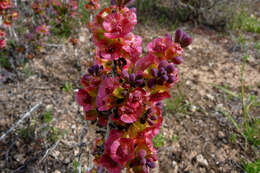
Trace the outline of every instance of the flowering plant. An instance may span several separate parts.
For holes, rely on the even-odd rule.
[[[28,1],[6,0],[0,0],[0,73],[5,70],[16,73],[16,67],[24,64],[29,59],[47,52],[47,50],[53,47],[57,47],[57,43],[65,39],[74,46],[76,46],[78,42],[78,34],[81,28],[86,25],[89,20],[91,14],[100,7],[99,0],[40,0]],[[4,82],[4,78],[0,79],[0,83]]]
[[[91,172],[101,172],[105,169],[111,173],[120,173],[125,167],[128,172],[143,173],[147,173],[156,166],[156,150],[153,146],[152,140],[159,130],[162,124],[162,100],[170,97],[169,89],[178,81],[178,71],[176,66],[182,63],[183,49],[192,43],[191,37],[187,34],[179,29],[175,32],[175,41],[170,34],[155,39],[147,45],[148,55],[142,55],[142,38],[131,32],[137,23],[137,18],[134,7],[130,9],[126,6],[133,0],[111,0],[111,6],[104,9],[96,15],[94,19],[88,25],[93,35],[93,40],[96,46],[96,54],[94,58],[94,64],[88,69],[88,73],[83,76],[81,80],[82,88],[77,92],[76,99],[79,105],[82,106],[85,113],[86,120],[97,121],[99,125],[106,128],[106,132],[101,139],[97,139],[93,153],[95,157],[94,161],[98,167]]]

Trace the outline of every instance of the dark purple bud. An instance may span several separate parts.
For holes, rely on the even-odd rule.
[[[171,84],[171,83],[175,82],[176,78],[176,76],[172,75],[174,76],[170,76],[167,82]]]
[[[136,80],[144,78],[143,77],[143,75],[141,74],[137,74],[136,76]]]
[[[88,70],[89,73],[93,75],[95,71],[95,70],[92,65]]]
[[[146,113],[148,114],[148,115],[152,113],[152,109],[150,108],[149,108]]]
[[[116,5],[116,4],[115,0],[111,0],[111,5]]]
[[[142,149],[138,152],[138,157],[140,158],[144,158],[145,157],[147,153],[146,150]]]
[[[101,70],[105,69],[104,68],[102,64],[99,68]]]
[[[143,157],[140,161],[141,166],[142,165],[146,165],[146,159],[144,158]]]
[[[151,73],[153,77],[157,77],[158,76],[158,72],[157,69],[153,68],[151,69]]]
[[[154,122],[152,120],[148,119],[148,121],[147,121],[150,126],[154,125]]]
[[[181,29],[177,29],[175,33],[175,42],[180,43],[181,43],[181,41],[183,37],[183,33],[184,33]]]
[[[187,35],[188,36],[184,38],[181,43],[181,47],[184,48],[190,45],[191,43],[192,45],[192,38],[191,37]]]
[[[164,81],[162,78],[159,79],[155,82],[159,85],[163,85]]]
[[[158,67],[160,70],[161,67],[165,68],[168,64],[168,61],[166,60],[162,60],[159,65]]]
[[[127,78],[128,80],[129,76],[128,71],[127,70],[123,70],[122,72],[122,76],[123,78]]]
[[[98,167],[97,173],[103,173],[103,167]]]
[[[158,102],[157,104],[156,102],[156,106],[160,109],[162,109],[163,105],[163,103],[162,102]]]
[[[161,77],[163,81],[168,81],[168,79],[169,79],[167,75],[166,74]]]
[[[148,167],[153,168],[157,167],[156,166],[156,163],[154,162],[148,162],[146,163]]]
[[[173,60],[174,64],[180,64],[184,61],[183,60],[182,56],[177,56],[179,57],[174,57]]]
[[[158,119],[157,116],[152,115],[150,118],[150,119],[154,121]]]
[[[167,70],[168,74],[173,73],[175,71],[175,67],[173,63],[169,64],[166,68],[166,72]]]
[[[85,81],[89,81],[91,78],[92,77],[88,74],[85,74],[83,77],[83,78]]]
[[[155,79],[151,79],[147,81],[149,82],[147,83],[149,88],[154,88],[156,83],[156,80]]]
[[[137,81],[136,79],[136,83],[138,86],[142,86],[144,84],[144,80],[142,79],[138,79]]]
[[[130,82],[134,82],[136,77],[136,75],[132,73],[131,75],[130,73],[129,80]]]
[[[165,68],[161,67],[159,69],[159,75],[161,76],[167,74],[167,70],[166,72]]]
[[[99,65],[97,64],[93,65],[92,68],[93,68],[95,73],[97,74],[99,71]]]
[[[143,165],[142,170],[142,171],[146,173],[147,171],[148,173],[148,169],[146,165]]]

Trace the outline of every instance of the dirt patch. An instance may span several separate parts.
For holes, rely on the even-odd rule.
[[[80,44],[75,53],[75,48],[70,45],[65,44],[60,47],[46,51],[46,55],[40,58],[36,58],[29,62],[26,67],[32,72],[29,76],[23,76],[22,80],[2,85],[0,92],[0,129],[1,133],[8,129],[27,111],[36,104],[42,102],[41,107],[23,125],[31,123],[34,118],[40,118],[46,110],[51,109],[53,119],[50,124],[56,128],[66,131],[56,147],[55,141],[46,145],[37,142],[23,141],[18,134],[18,130],[10,135],[0,144],[3,149],[0,153],[0,171],[5,172],[34,172],[73,172],[75,162],[81,152],[81,162],[83,166],[91,166],[93,158],[91,154],[93,142],[96,137],[96,124],[86,123],[81,108],[76,104],[74,95],[79,86],[80,77],[86,72],[86,63],[94,52],[94,48],[90,42],[89,35],[85,29],[80,36]],[[191,172],[196,173],[215,173],[219,172],[228,173],[234,173],[242,171],[240,159],[253,160],[260,151],[254,152],[250,148],[246,153],[243,149],[243,143],[233,143],[230,138],[233,128],[225,117],[215,109],[218,105],[225,109],[230,109],[230,104],[225,99],[224,94],[217,90],[215,86],[229,85],[233,91],[239,91],[242,59],[243,53],[239,52],[231,52],[226,48],[227,44],[232,43],[229,38],[216,39],[216,34],[208,34],[201,30],[201,33],[191,32],[195,42],[185,52],[184,63],[179,66],[181,83],[186,99],[193,108],[183,113],[165,112],[164,121],[161,132],[164,138],[164,145],[158,149],[158,168],[152,172],[177,173]],[[259,98],[259,84],[260,80],[259,69],[259,61],[253,53],[250,53],[251,59],[246,66],[245,71],[246,76],[245,81],[247,85],[251,85],[252,89]],[[136,29],[136,34],[143,36],[144,45],[159,35],[173,32],[166,29],[138,25]],[[239,102],[232,100],[232,107],[239,112],[241,106]],[[66,81],[72,84],[72,88],[68,93],[63,91]],[[45,153],[54,146],[49,155],[44,159]],[[86,134],[82,133],[85,126]],[[84,138],[81,142],[82,134]],[[185,28],[190,31],[193,29]]]

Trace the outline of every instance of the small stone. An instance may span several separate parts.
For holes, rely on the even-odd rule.
[[[221,111],[225,110],[223,104],[217,104],[216,107],[216,109]]]
[[[0,161],[0,168],[3,168],[5,165],[5,161]]]
[[[46,106],[46,110],[49,111],[53,110],[53,105],[49,105],[51,104],[47,105]]]
[[[62,173],[60,172],[62,171],[56,170],[52,173]]]
[[[66,158],[64,161],[65,165],[66,164],[70,163],[70,158]]]
[[[254,63],[256,61],[254,57],[251,55],[249,55],[247,59],[248,62],[250,63]]]
[[[214,100],[214,96],[213,96],[209,94],[206,95],[209,100],[213,101]]]
[[[187,84],[188,86],[192,84],[193,83],[189,80],[187,80],[186,82],[186,86]]]
[[[15,155],[14,156],[15,160],[19,161],[17,162],[21,162],[25,161],[24,155],[25,156],[24,154],[17,154]]]
[[[55,150],[51,153],[55,156],[58,157],[60,154],[60,152],[56,150]]]
[[[177,165],[177,162],[176,161],[172,161],[172,166],[174,169]]]
[[[200,154],[196,156],[196,159],[199,165],[200,164],[202,166],[208,167],[208,161],[203,157],[204,156]]]
[[[84,36],[80,36],[79,38],[80,42],[85,42],[85,37]]]
[[[218,137],[221,139],[225,137],[225,136],[224,132],[220,131],[218,133]]]
[[[196,112],[197,108],[195,105],[191,105],[189,109],[191,112]]]

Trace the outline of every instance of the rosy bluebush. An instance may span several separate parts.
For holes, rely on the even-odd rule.
[[[133,0],[111,0],[111,7],[106,7],[98,13],[88,26],[93,35],[93,40],[96,47],[96,54],[94,58],[94,64],[88,69],[88,73],[83,76],[81,80],[82,87],[78,92],[76,98],[79,105],[83,107],[86,115],[86,120],[96,121],[105,128],[107,126],[107,131],[102,138],[97,140],[94,149],[95,162],[97,166],[96,172],[101,172],[105,169],[111,173],[120,173],[122,169],[126,168],[128,172],[143,173],[147,173],[156,166],[156,156],[157,152],[153,145],[152,140],[158,133],[163,121],[162,112],[162,100],[170,97],[169,89],[178,81],[178,72],[177,65],[182,63],[183,49],[193,42],[191,37],[186,33],[181,30],[177,30],[175,34],[175,41],[172,40],[172,36],[168,34],[163,37],[156,38],[147,45],[148,55],[142,55],[142,38],[132,33],[134,27],[137,23],[137,18],[135,13],[135,9],[130,9],[126,6]]]

